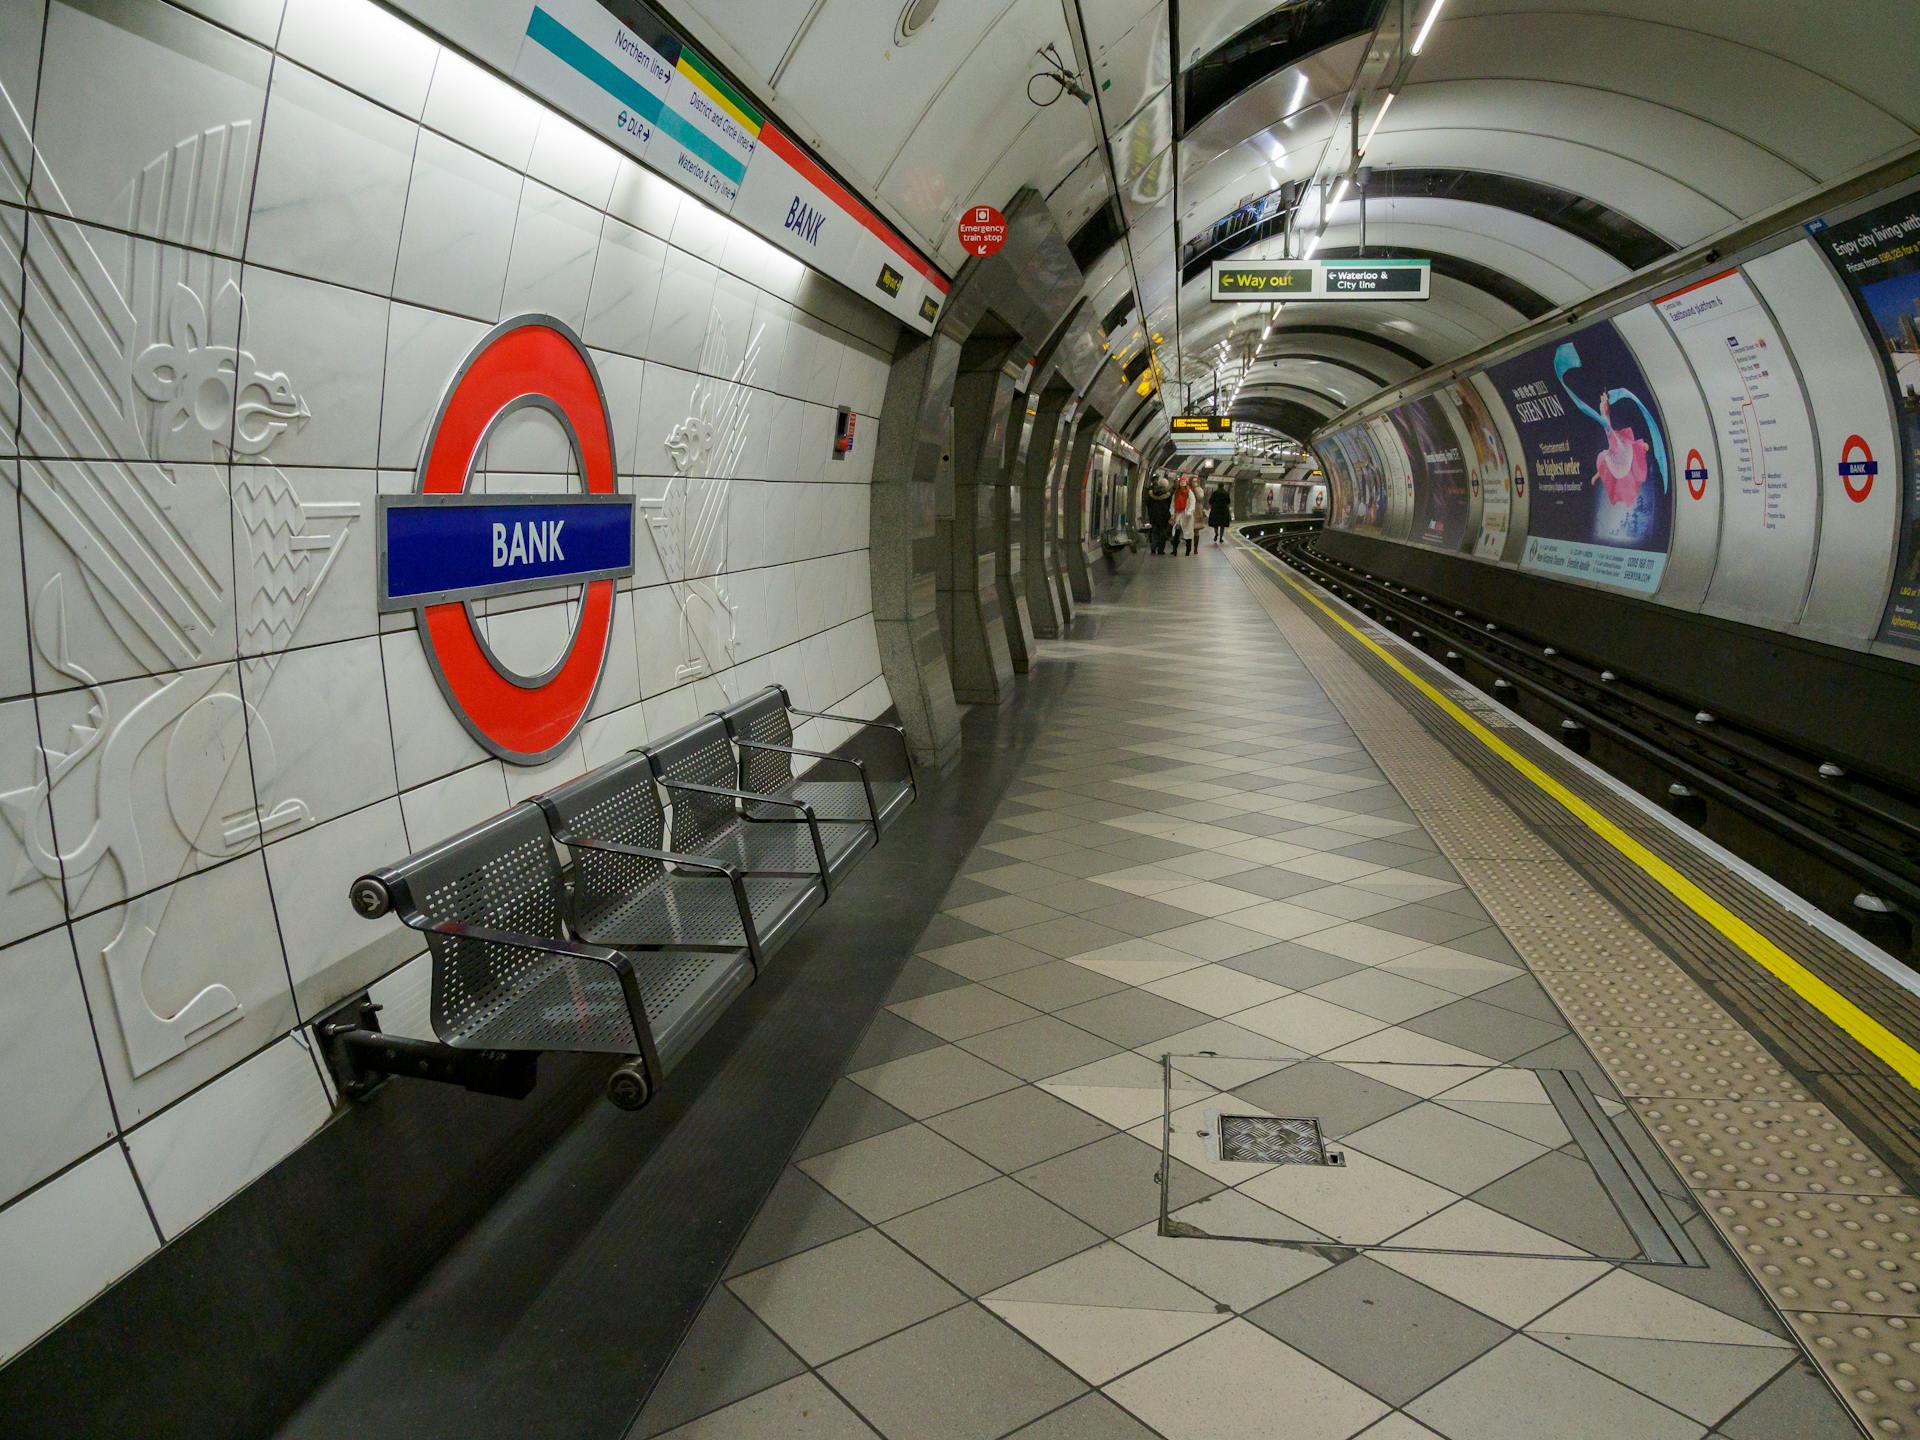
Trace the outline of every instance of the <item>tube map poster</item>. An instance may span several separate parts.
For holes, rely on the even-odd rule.
[[[1815,232],[1816,236],[1840,272],[1880,350],[1894,398],[1900,449],[1902,513],[1893,583],[1881,624],[1880,639],[1911,647],[1920,647],[1920,196],[1912,194]]]
[[[1527,539],[1522,564],[1528,568],[1648,594],[1658,589],[1671,541],[1673,506],[1671,462],[1662,419],[1642,370],[1613,324],[1604,321],[1490,367],[1488,372],[1511,416],[1521,444],[1521,460],[1532,486]]]

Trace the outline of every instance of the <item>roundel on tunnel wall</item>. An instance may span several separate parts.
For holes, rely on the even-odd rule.
[[[605,668],[619,579],[633,571],[633,498],[618,494],[611,426],[599,377],[582,341],[563,322],[542,314],[506,319],[486,334],[456,368],[426,436],[411,494],[380,497],[377,598],[382,611],[413,610],[424,650],[445,701],[477,744],[511,764],[534,765],[557,755],[583,723]],[[509,415],[531,406],[547,412],[566,434],[581,488],[550,493],[488,494],[471,488],[486,442]],[[556,602],[576,589],[568,638],[557,659],[540,674],[524,675],[502,661],[488,642],[486,621],[475,606],[497,596],[550,592]]]

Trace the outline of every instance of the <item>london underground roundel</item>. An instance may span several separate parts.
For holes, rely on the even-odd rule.
[[[457,369],[426,438],[411,494],[379,498],[378,604],[383,611],[415,610],[422,644],[445,699],[469,734],[488,751],[512,763],[532,765],[556,755],[583,723],[605,667],[618,580],[633,571],[633,498],[617,494],[615,457],[604,394],[585,346],[564,323],[545,315],[526,315],[504,321],[483,337]],[[484,494],[471,490],[476,460],[501,420],[527,406],[550,413],[567,435],[582,490],[548,494]],[[490,647],[472,604],[492,596],[553,590],[555,599],[580,586],[568,640],[558,659],[542,675],[524,675],[503,664]]]

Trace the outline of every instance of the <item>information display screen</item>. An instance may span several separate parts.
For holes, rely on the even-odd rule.
[[[1602,321],[1490,367],[1488,372],[1510,416],[1521,447],[1516,481],[1530,486],[1528,535],[1521,563],[1528,568],[1647,594],[1658,588],[1672,531],[1673,494],[1664,426],[1649,385],[1631,352],[1611,322]]]
[[[1920,649],[1920,194],[1911,194],[1815,232],[1817,239],[1838,269],[1882,355],[1897,421],[1901,495],[1898,558],[1879,636],[1885,640]],[[1839,477],[1858,486],[1868,478],[1842,468]],[[1838,462],[1857,471],[1868,462],[1848,455]]]

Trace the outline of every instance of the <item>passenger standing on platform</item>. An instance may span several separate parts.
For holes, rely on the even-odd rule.
[[[1197,530],[1199,505],[1194,482],[1183,477],[1173,499],[1173,519],[1175,530],[1173,553],[1180,554],[1183,543],[1187,555],[1194,553]]]
[[[1171,490],[1164,478],[1156,478],[1149,489],[1144,506],[1150,533],[1150,553],[1156,555],[1165,553],[1172,524],[1173,499]]]
[[[1216,488],[1209,499],[1208,522],[1214,533],[1214,541],[1216,545],[1224,543],[1224,536],[1227,526],[1232,522],[1232,501],[1228,488],[1223,481]]]

